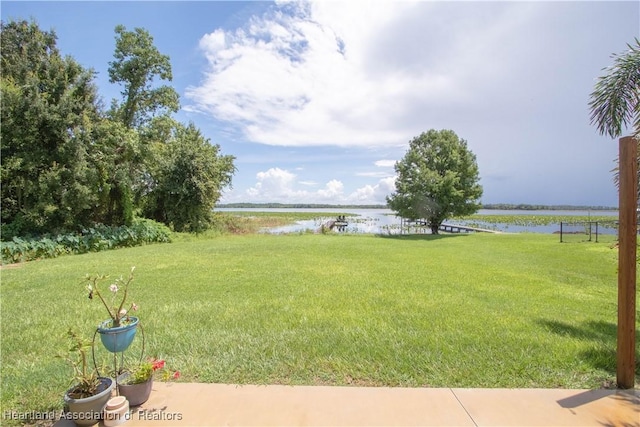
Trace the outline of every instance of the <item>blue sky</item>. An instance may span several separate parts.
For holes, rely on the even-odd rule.
[[[1,19],[35,19],[43,30],[55,29],[60,51],[97,72],[96,81],[106,106],[121,90],[108,82],[107,67],[113,58],[115,25],[146,28],[160,51],[170,57],[174,76],[172,84],[180,94],[182,107],[176,118],[194,122],[212,142],[220,144],[223,153],[236,156],[237,171],[221,202],[259,202],[360,204],[381,203],[394,189],[394,162],[402,158],[412,138],[432,128],[454,130],[476,154],[486,203],[572,204],[617,206],[617,194],[610,175],[617,155],[617,141],[599,135],[589,120],[588,100],[597,77],[612,63],[611,54],[623,52],[640,32],[640,2],[434,2],[388,1],[365,2],[355,0],[309,2],[20,2],[2,1]]]

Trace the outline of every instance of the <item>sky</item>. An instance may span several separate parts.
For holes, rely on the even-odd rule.
[[[181,108],[175,118],[194,123],[213,144],[220,144],[222,154],[236,156],[232,187],[225,190],[220,203],[251,202],[358,204],[382,204],[395,189],[394,164],[406,154],[410,140],[431,129],[452,129],[476,156],[483,190],[482,203],[512,203],[617,206],[618,198],[611,171],[618,153],[618,141],[600,135],[590,121],[589,96],[597,79],[613,61],[611,54],[624,52],[640,33],[640,2],[589,1],[501,2],[354,0],[305,2],[227,1],[59,2],[1,1],[1,20],[34,19],[42,30],[55,30],[60,51],[96,72],[95,81],[105,106],[120,98],[121,87],[109,83],[107,70],[114,53],[116,24],[147,29],[159,51],[170,57],[173,73],[172,85],[180,94]]]

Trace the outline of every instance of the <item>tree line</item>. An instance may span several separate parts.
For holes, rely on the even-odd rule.
[[[217,207],[222,208],[255,208],[284,209],[386,209],[388,205],[374,204],[365,205],[351,204],[317,204],[295,203],[258,203],[241,202],[237,203],[218,204]]]
[[[244,209],[249,208],[257,209],[261,208],[278,209],[343,209],[387,209],[390,207],[385,204],[361,205],[355,204],[313,204],[297,203],[293,204],[281,203],[261,203],[237,202],[235,203],[217,204],[216,207],[221,208],[235,209],[240,208]],[[485,204],[481,203],[478,209],[495,210],[577,210],[585,211],[589,210],[598,211],[607,210],[605,211],[617,210],[618,208],[614,206],[565,205],[549,205],[527,204],[499,203],[495,203]]]
[[[1,167],[2,239],[7,240],[15,236],[76,231],[95,224],[116,226],[130,225],[135,217],[149,218],[167,225],[177,231],[200,231],[211,226],[211,212],[224,187],[230,185],[235,169],[233,156],[222,154],[219,145],[211,143],[193,123],[184,124],[171,117],[180,107],[178,93],[168,84],[172,79],[170,59],[154,46],[152,36],[141,27],[130,31],[120,25],[115,28],[115,47],[113,61],[109,62],[109,82],[121,86],[121,98],[113,100],[108,108],[104,107],[94,82],[95,72],[82,66],[71,56],[63,56],[56,46],[57,38],[54,31],[42,31],[35,21],[13,20],[0,23],[1,63]]]

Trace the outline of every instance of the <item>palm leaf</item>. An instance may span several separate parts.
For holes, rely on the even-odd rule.
[[[591,109],[591,123],[596,125],[600,133],[608,135],[613,138],[619,137],[622,133],[624,127],[632,126],[634,137],[640,138],[640,42],[636,37],[634,45],[628,43],[628,51],[621,54],[613,54],[614,64],[603,69],[607,73],[598,79],[592,92],[589,105]]]

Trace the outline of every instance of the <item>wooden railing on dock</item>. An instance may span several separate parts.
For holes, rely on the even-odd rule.
[[[480,228],[461,225],[451,224],[446,224],[444,223],[440,225],[439,230],[442,231],[452,233],[459,233],[466,232],[464,233],[477,232],[496,233],[500,233],[500,231],[485,229]]]
[[[463,225],[443,223],[439,226],[439,230],[448,233],[464,233],[479,232],[499,234],[503,232],[500,231],[469,226]],[[415,220],[410,220],[401,218],[401,233],[404,233],[404,229],[408,232],[413,229],[415,231],[420,232],[421,229],[425,233],[430,230],[429,222],[423,219]]]

